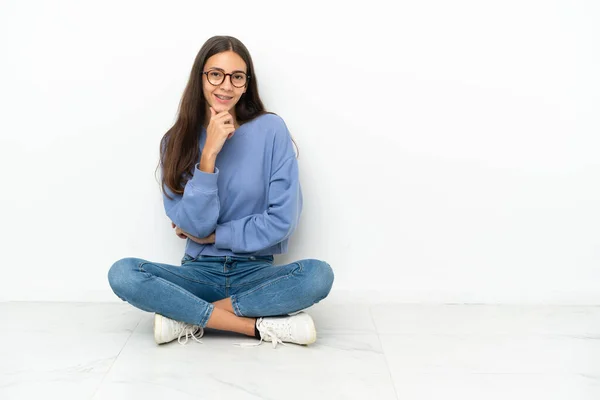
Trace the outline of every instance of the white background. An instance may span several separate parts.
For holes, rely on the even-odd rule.
[[[254,60],[260,93],[267,108],[283,117],[300,149],[299,161],[305,202],[301,222],[290,242],[290,253],[275,258],[280,264],[303,258],[327,259],[337,275],[331,295],[412,302],[600,304],[600,135],[600,58],[599,3],[594,1],[451,1],[288,2],[14,1],[0,2],[0,164],[2,191],[0,213],[1,263],[0,300],[119,301],[108,286],[107,271],[116,260],[129,256],[179,265],[185,242],[176,237],[165,214],[155,173],[160,138],[172,125],[194,58],[205,40],[214,35],[234,35],[247,45]]]

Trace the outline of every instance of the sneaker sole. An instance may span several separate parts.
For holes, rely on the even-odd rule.
[[[314,321],[311,316],[303,312],[302,313],[301,318],[305,319],[307,323],[309,331],[309,336],[306,343],[302,343],[305,345],[308,345],[313,343],[316,342],[317,337],[316,328],[314,322]]]
[[[315,343],[317,338],[316,328],[314,324],[314,322],[311,317],[310,322],[311,336],[307,345],[310,344]]]
[[[162,318],[159,314],[155,314],[154,319],[154,339],[157,344],[162,344],[161,338],[162,326]]]

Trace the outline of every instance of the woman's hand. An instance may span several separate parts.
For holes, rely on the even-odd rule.
[[[177,228],[176,231],[176,235],[181,238],[184,239],[188,238],[187,237],[185,233],[186,232],[184,232],[172,222],[172,228]]]
[[[204,238],[199,238],[189,235],[188,236],[191,240],[197,243],[202,244],[210,244],[215,243],[215,233],[213,232],[212,234]]]
[[[211,107],[210,108],[211,116],[210,121],[207,127],[207,136],[203,150],[216,155],[220,152],[226,140],[233,136],[235,129],[233,118],[231,114],[227,111],[225,111],[218,113]]]
[[[198,238],[191,235],[185,232],[178,227],[172,222],[172,227],[177,229],[176,230],[176,235],[181,238],[183,239],[187,239],[188,238],[197,243],[202,244],[208,244],[215,243],[215,232],[214,232],[210,235],[204,238]]]

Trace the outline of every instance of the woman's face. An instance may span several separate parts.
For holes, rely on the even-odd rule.
[[[208,116],[210,116],[210,111],[208,107],[212,106],[217,113],[224,111],[228,111],[235,117],[235,106],[238,101],[247,88],[247,81],[245,86],[240,88],[233,85],[232,82],[239,86],[240,78],[239,74],[234,74],[234,72],[242,72],[247,74],[246,64],[238,54],[232,51],[226,51],[214,55],[207,60],[204,67],[203,72],[208,72],[213,71],[212,78],[220,72],[226,74],[233,74],[230,76],[226,76],[221,84],[216,86],[210,83],[206,74],[203,74],[203,94],[208,104],[206,111]],[[228,100],[219,99],[216,95],[228,97]]]

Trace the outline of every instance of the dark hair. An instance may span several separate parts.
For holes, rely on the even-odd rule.
[[[160,159],[158,169],[162,164],[162,190],[166,185],[174,194],[183,194],[185,184],[191,177],[193,169],[199,158],[199,138],[200,128],[205,124],[206,101],[204,97],[202,73],[207,59],[216,54],[227,51],[232,51],[238,54],[244,61],[247,67],[247,73],[250,77],[247,84],[247,89],[235,106],[236,119],[240,125],[264,114],[276,114],[266,111],[259,96],[256,75],[251,57],[245,45],[235,37],[227,36],[213,36],[204,43],[197,55],[193,64],[188,82],[183,93],[179,106],[177,118],[174,124],[165,134],[160,142]]]

